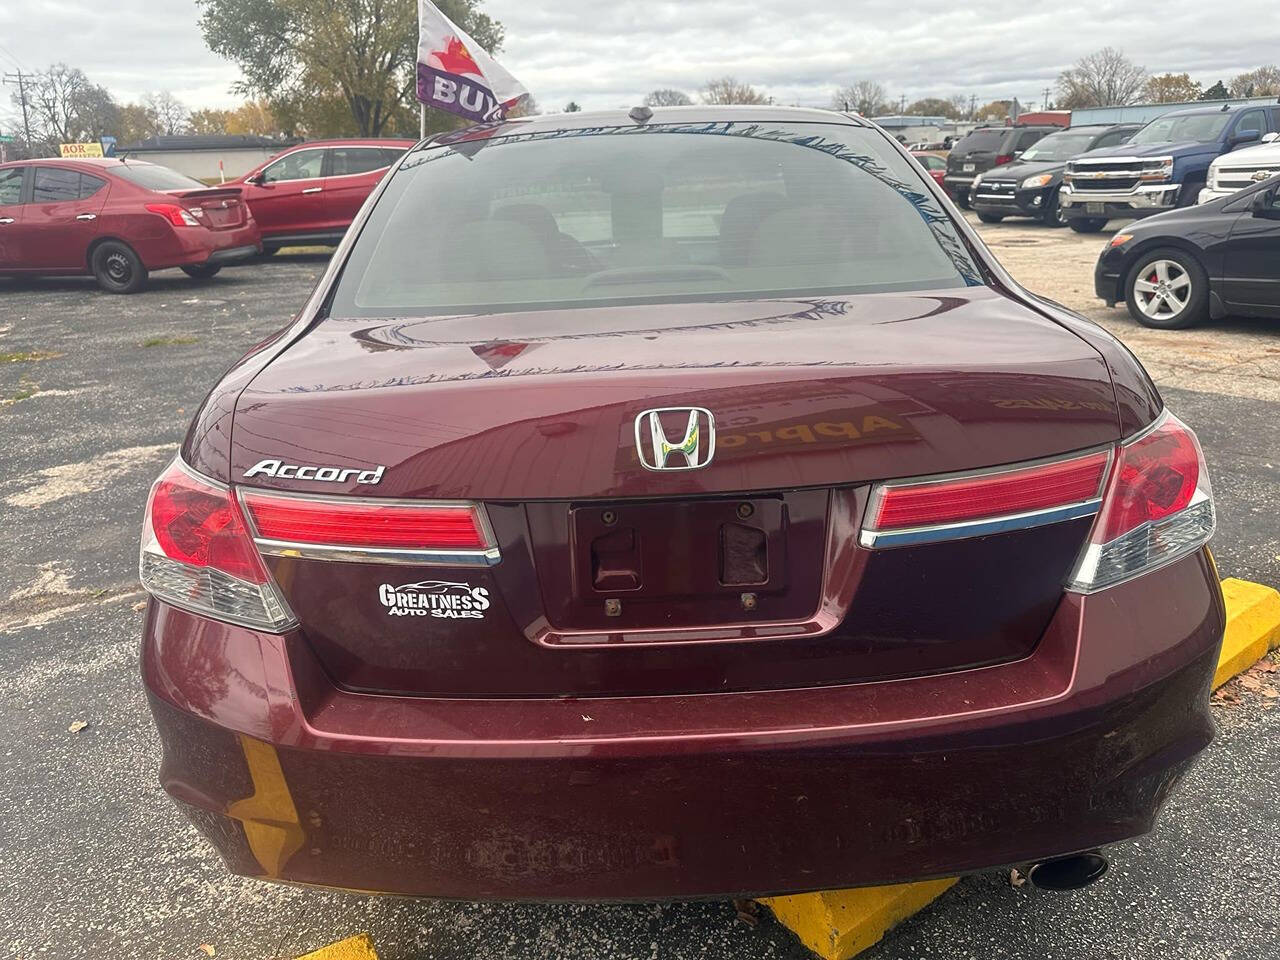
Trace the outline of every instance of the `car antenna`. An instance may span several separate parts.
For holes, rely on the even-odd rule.
[[[647,106],[639,105],[630,110],[628,116],[636,123],[640,125],[646,124],[653,118],[653,110]]]

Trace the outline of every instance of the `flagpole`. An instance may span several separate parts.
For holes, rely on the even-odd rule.
[[[426,107],[424,103],[420,102],[419,104],[420,110],[420,139],[426,139]]]

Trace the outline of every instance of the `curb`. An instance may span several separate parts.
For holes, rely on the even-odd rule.
[[[363,933],[321,948],[296,959],[298,960],[379,960],[369,935]]]
[[[1227,624],[1221,653],[1213,684],[1216,688],[1250,667],[1280,644],[1280,592],[1273,588],[1233,578],[1222,581],[1227,613]]]
[[[848,960],[880,941],[892,928],[929,904],[957,882],[957,877],[911,884],[803,894],[761,899],[782,923],[822,960]],[[1280,590],[1230,577],[1222,582],[1227,617],[1223,644],[1213,685],[1216,689],[1280,646]]]

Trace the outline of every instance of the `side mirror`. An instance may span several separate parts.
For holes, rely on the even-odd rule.
[[[253,185],[259,185],[264,184],[267,180],[265,173],[260,172],[245,178],[245,183]]]
[[[1259,191],[1252,196],[1250,203],[1251,211],[1254,217],[1275,218],[1280,218],[1280,209],[1276,205],[1277,187]]]
[[[1022,150],[1015,150],[1012,155],[1015,159],[1019,158],[1023,155],[1024,151]]]
[[[1252,143],[1260,141],[1262,136],[1261,131],[1256,129],[1239,130],[1231,139],[1231,145],[1234,147],[1247,143]]]

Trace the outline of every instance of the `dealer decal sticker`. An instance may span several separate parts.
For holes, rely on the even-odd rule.
[[[399,586],[383,583],[378,590],[379,598],[390,616],[429,616],[441,619],[483,619],[490,606],[489,591],[483,587],[474,587],[465,583],[432,580]]]

